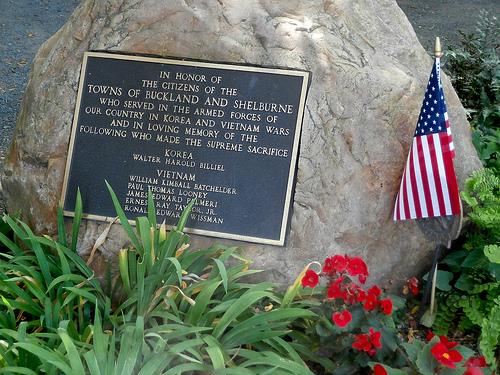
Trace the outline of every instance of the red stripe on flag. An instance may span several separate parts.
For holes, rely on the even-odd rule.
[[[431,195],[429,187],[429,182],[427,177],[427,173],[426,166],[421,137],[418,136],[415,138],[417,146],[417,153],[419,160],[419,164],[421,177],[426,205],[428,212],[428,217],[432,217],[435,216],[432,203]]]
[[[458,186],[454,167],[453,163],[452,154],[448,152],[449,153],[443,153],[443,161],[446,173],[446,177],[448,188],[451,206],[453,215],[457,215],[460,214],[460,200]],[[442,134],[440,137],[442,142],[446,142],[448,138],[446,134]]]
[[[442,154],[436,153],[436,147],[434,143],[433,133],[426,136],[429,148],[430,159],[432,166],[432,171],[434,178],[434,183],[438,201],[439,209],[439,213],[435,213],[435,217],[436,216],[446,215],[445,205],[444,201],[443,190],[441,184],[439,173],[438,164],[437,158],[442,158]]]

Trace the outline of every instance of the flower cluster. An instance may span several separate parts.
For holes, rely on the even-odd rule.
[[[318,274],[312,270],[308,269],[302,279],[302,285],[305,287],[315,287],[319,281],[319,276],[326,276],[330,281],[327,293],[327,299],[339,299],[349,306],[360,302],[366,311],[372,311],[378,308],[384,315],[391,315],[393,307],[391,298],[380,299],[382,292],[380,288],[376,285],[365,291],[362,286],[353,281],[356,277],[360,284],[364,284],[369,276],[367,265],[361,257],[350,257],[346,255],[335,255],[326,259],[323,266],[321,274]]]
[[[371,327],[368,334],[359,334],[355,335],[355,340],[351,346],[359,351],[363,351],[367,353],[371,356],[376,355],[376,349],[382,348],[381,339],[381,333],[376,331]]]
[[[317,287],[321,276],[328,280],[326,295],[326,300],[334,306],[334,310],[331,316],[331,320],[339,328],[343,329],[348,327],[352,320],[352,314],[350,310],[356,306],[361,306],[365,313],[380,313],[387,316],[392,315],[393,305],[391,298],[382,298],[382,291],[380,287],[375,285],[367,289],[363,288],[369,275],[368,268],[363,259],[359,257],[351,257],[347,255],[335,255],[324,260],[320,274],[308,268],[301,279],[302,287]],[[381,338],[381,333],[370,327],[368,333],[353,333],[354,340],[351,347],[357,351],[364,352],[371,356],[375,355],[376,351],[382,347]]]
[[[457,368],[456,364],[463,360],[462,354],[454,348],[458,346],[458,342],[451,341],[450,342],[446,336],[439,336],[439,341],[431,349],[431,353],[440,365],[453,369]],[[483,371],[480,369],[487,367],[487,366],[484,356],[472,357],[467,360],[464,365],[466,369],[463,375],[483,375]],[[435,336],[430,330],[426,336],[426,341],[431,341]]]

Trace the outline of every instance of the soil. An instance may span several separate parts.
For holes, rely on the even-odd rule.
[[[79,3],[79,0],[0,0],[0,172],[3,167],[5,157],[12,135],[23,94],[27,81],[31,63],[39,46],[61,27]],[[474,32],[479,13],[483,9],[495,15],[500,14],[500,0],[396,0],[412,24],[421,43],[430,53],[433,49],[435,36],[441,36],[443,47],[459,44],[460,36],[458,29],[468,33]],[[2,211],[1,204],[1,184],[0,187],[0,212]]]

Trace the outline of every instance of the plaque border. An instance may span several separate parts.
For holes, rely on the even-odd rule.
[[[220,232],[184,227],[185,232],[198,235],[270,245],[284,246],[290,213],[291,202],[294,184],[294,180],[298,159],[298,151],[300,140],[310,73],[309,71],[286,68],[270,68],[251,65],[246,65],[230,62],[224,63],[220,62],[216,63],[192,59],[152,57],[117,53],[113,51],[105,52],[99,52],[85,51],[81,68],[74,114],[70,139],[61,194],[60,205],[64,208],[67,191],[77,127],[88,58],[91,57],[148,62],[175,65],[179,65],[230,70],[277,74],[302,77],[302,86],[298,106],[297,118],[289,171],[287,188],[285,196],[285,202],[281,225],[280,236],[279,240]],[[100,215],[82,213],[82,218],[106,222],[114,221],[114,218]],[[63,215],[69,217],[75,217],[74,211],[63,210]],[[129,220],[130,225],[135,225],[135,220]],[[170,229],[176,225],[169,225]]]

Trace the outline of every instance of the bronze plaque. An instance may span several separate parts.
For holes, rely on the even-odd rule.
[[[197,202],[188,221],[186,231],[203,235],[283,246],[289,216],[309,73],[305,71],[134,56],[105,53],[88,52],[84,55],[62,195],[62,203],[66,215],[73,216],[76,189],[80,188],[84,205],[84,218],[106,220],[116,215],[104,182],[109,181],[130,220],[146,214],[148,189],[153,192],[159,222],[175,225],[182,210],[191,199],[197,197]]]

